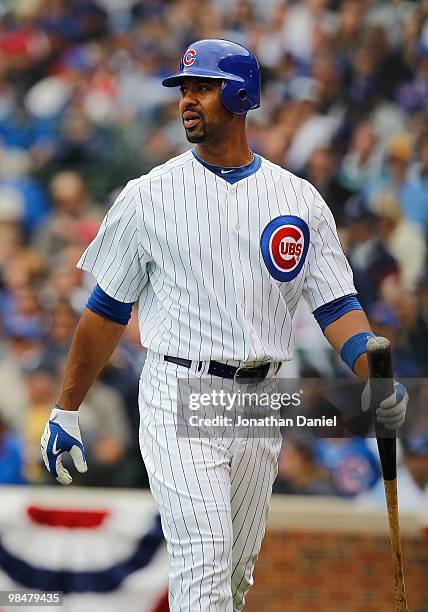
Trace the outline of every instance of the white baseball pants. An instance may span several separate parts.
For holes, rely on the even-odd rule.
[[[282,438],[178,438],[176,432],[177,378],[195,378],[204,376],[205,362],[200,372],[164,361],[164,357],[149,351],[140,381],[140,447],[149,477],[151,490],[158,504],[170,559],[169,578],[169,603],[171,612],[236,612],[243,609],[246,594],[253,582],[253,570],[264,534],[272,485],[277,473],[277,462]]]

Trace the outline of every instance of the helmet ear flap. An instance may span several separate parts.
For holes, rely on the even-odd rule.
[[[245,114],[252,108],[252,103],[248,97],[248,93],[245,87],[242,87],[242,83],[224,79],[221,91],[221,100],[226,109],[235,114]]]

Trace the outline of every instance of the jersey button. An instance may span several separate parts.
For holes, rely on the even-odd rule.
[[[236,232],[239,232],[240,230],[240,225],[238,224],[236,224],[235,227]]]

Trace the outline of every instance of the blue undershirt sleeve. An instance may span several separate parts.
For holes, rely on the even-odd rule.
[[[363,310],[355,294],[341,297],[325,304],[316,309],[313,314],[317,322],[323,331],[330,324],[344,315],[344,314],[353,310]]]
[[[111,297],[101,289],[101,287],[97,284],[91,294],[86,305],[90,310],[99,315],[110,320],[123,325],[126,325],[131,317],[132,307],[132,303],[123,303]]]

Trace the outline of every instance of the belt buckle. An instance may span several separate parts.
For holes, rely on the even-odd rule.
[[[244,371],[248,371],[261,369],[261,367],[266,364],[262,364],[256,367],[240,366],[235,371],[233,379],[235,383],[242,384],[256,384],[260,382],[266,378],[266,377],[259,376],[254,378],[247,378],[241,373]]]

